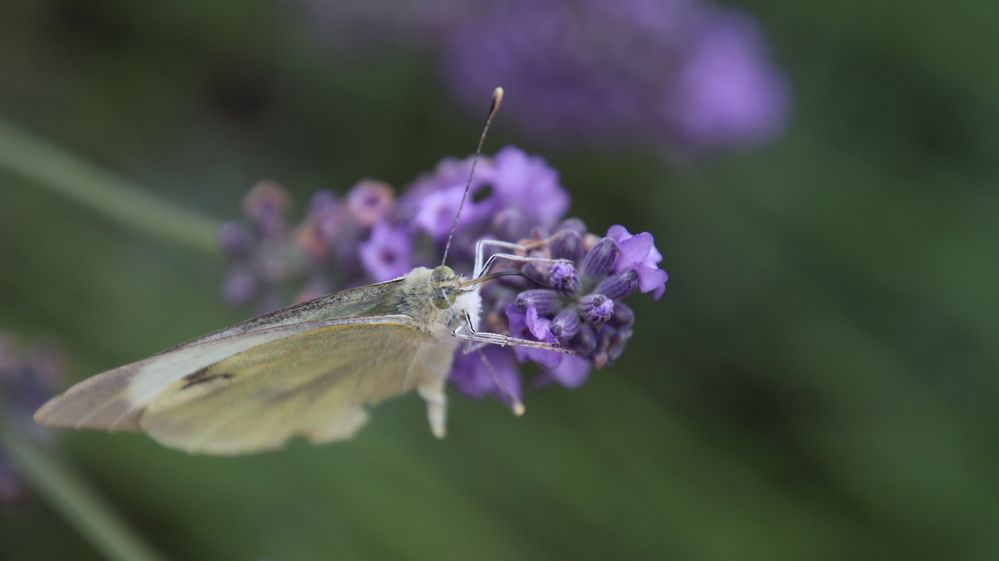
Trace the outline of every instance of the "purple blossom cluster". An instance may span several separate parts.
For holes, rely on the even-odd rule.
[[[304,0],[314,8],[325,34],[346,41],[389,44],[400,41],[420,45],[435,58],[449,90],[472,111],[477,111],[497,83],[511,92],[511,120],[541,142],[617,146],[646,141],[664,144],[671,152],[689,155],[758,145],[783,131],[789,108],[788,84],[772,59],[758,23],[744,12],[705,0],[576,0],[480,0],[434,4],[435,9],[416,2],[399,2],[379,20],[364,1],[329,3]]]
[[[23,346],[13,334],[0,330],[0,423],[23,433],[33,440],[44,444],[50,441],[52,433],[32,421],[32,414],[60,387],[65,367],[65,356],[56,348],[45,345]],[[24,497],[25,488],[19,476],[0,450],[0,504],[16,501]]]
[[[633,330],[634,312],[622,301],[636,292],[650,293],[656,299],[662,296],[668,276],[659,266],[662,258],[648,232],[633,235],[621,226],[612,226],[604,236],[595,235],[578,219],[564,219],[571,200],[556,171],[543,160],[510,146],[493,155],[480,158],[447,261],[456,271],[472,272],[475,242],[485,239],[513,242],[532,249],[523,251],[524,256],[561,260],[553,264],[513,262],[502,266],[517,273],[482,285],[482,324],[487,331],[568,347],[574,354],[534,349],[488,347],[480,353],[458,352],[450,378],[460,391],[476,398],[491,394],[506,400],[510,399],[494,382],[495,377],[519,400],[522,393],[521,365],[530,361],[542,367],[533,384],[558,383],[571,389],[583,384],[591,369],[603,367],[619,357]],[[328,190],[316,193],[302,222],[292,229],[288,225],[288,196],[272,182],[260,183],[246,196],[243,221],[224,224],[219,239],[230,261],[222,292],[229,303],[277,304],[270,299],[297,282],[299,301],[351,286],[397,278],[417,266],[435,266],[440,260],[470,172],[472,159],[448,159],[441,161],[432,172],[417,177],[399,196],[383,182],[367,179],[354,186],[342,200]],[[233,276],[247,277],[234,284]]]

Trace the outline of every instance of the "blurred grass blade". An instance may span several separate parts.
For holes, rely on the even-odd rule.
[[[111,561],[165,561],[128,528],[126,524],[78,477],[49,454],[28,441],[9,426],[0,425],[0,444],[16,465],[21,476],[27,479],[38,493],[76,529]]]
[[[131,227],[161,239],[203,251],[216,251],[216,236],[218,225],[215,220],[165,202],[149,194],[139,186],[105,171],[0,119],[0,166],[29,179],[50,190],[71,198]]]

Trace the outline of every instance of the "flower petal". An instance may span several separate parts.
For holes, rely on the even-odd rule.
[[[661,269],[646,266],[642,266],[635,269],[639,276],[639,288],[642,293],[653,292],[654,299],[658,300],[664,292],[666,283],[668,279],[668,274]]]
[[[654,241],[652,235],[647,232],[643,232],[618,243],[621,254],[615,265],[615,270],[618,272],[626,271],[644,263],[649,253],[653,246]]]
[[[572,389],[580,387],[587,379],[591,370],[591,366],[589,361],[581,357],[569,355],[564,357],[560,364],[556,368],[551,368],[548,372],[555,381],[568,388]]]

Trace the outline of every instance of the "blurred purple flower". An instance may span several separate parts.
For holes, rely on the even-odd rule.
[[[415,224],[435,240],[440,241],[446,239],[449,233],[463,195],[464,185],[455,185],[431,192],[425,197],[415,217]],[[482,206],[472,201],[466,201],[460,220],[462,226],[474,221],[482,215]]]
[[[785,124],[789,96],[786,82],[767,55],[765,43],[756,23],[745,15],[727,9],[709,20],[677,75],[671,92],[662,99],[662,110],[684,140],[696,148],[719,146],[753,145],[771,138],[781,131]]]
[[[540,139],[603,145],[657,138],[682,151],[698,151],[751,144],[771,137],[781,130],[787,109],[786,85],[773,64],[758,30],[748,16],[698,0],[623,0],[611,3],[595,0],[567,3],[554,0],[494,0],[456,25],[448,26],[441,64],[447,82],[462,101],[477,109],[496,83],[517,94],[510,97],[510,118]]]
[[[758,25],[749,15],[707,0],[575,0],[478,0],[440,3],[394,2],[392,9],[380,11],[359,0],[334,3],[304,0],[325,37],[339,43],[339,50],[352,56],[378,45],[424,51],[435,58],[447,86],[471,111],[480,111],[482,102],[497,84],[510,91],[508,118],[541,141],[598,146],[618,146],[650,141],[662,142],[673,151],[696,153],[755,145],[776,136],[785,126],[789,103],[787,83],[773,62]]]
[[[39,344],[27,347],[20,344],[12,333],[0,331],[0,423],[20,432],[37,443],[44,445],[51,443],[52,437],[51,432],[33,422],[33,413],[47,400],[61,384],[66,362],[64,354],[53,346]],[[26,488],[15,468],[4,457],[0,449],[0,504],[17,501],[25,496]]]
[[[462,393],[475,398],[481,398],[491,395],[495,395],[508,405],[512,405],[508,397],[496,384],[493,379],[493,373],[508,391],[520,402],[523,398],[522,382],[520,373],[513,355],[506,350],[498,347],[492,346],[473,353],[466,354],[460,351],[455,355],[455,361],[450,380]],[[488,365],[479,357],[479,351],[483,354]],[[490,366],[494,372],[489,372]]]
[[[390,186],[383,182],[371,180],[363,180],[352,189],[347,198],[347,206],[356,223],[363,227],[370,227],[388,216],[391,212],[395,203],[393,192]]]
[[[513,147],[504,147],[493,158],[495,170],[492,178],[497,207],[505,209],[515,208],[531,224],[545,227],[553,225],[564,216],[569,206],[569,196],[559,183],[559,174],[538,156],[530,156],[521,150]]]
[[[230,305],[253,303],[262,311],[272,307],[274,302],[280,299],[277,293],[285,282],[294,275],[298,265],[297,260],[290,258],[292,251],[288,214],[290,210],[290,198],[281,186],[271,181],[264,180],[257,183],[245,197],[243,203],[245,221],[224,223],[219,232],[219,244],[229,261],[222,288],[223,299]]]
[[[361,261],[365,270],[374,281],[378,282],[403,276],[413,268],[411,260],[412,246],[410,238],[406,231],[392,226],[386,222],[379,222],[372,230],[370,238],[359,246]]]

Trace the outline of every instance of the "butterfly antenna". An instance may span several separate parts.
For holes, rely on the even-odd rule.
[[[485,139],[489,130],[494,117],[498,110],[503,100],[504,91],[502,87],[498,87],[494,90],[489,111],[473,158],[470,170],[460,203],[458,208],[444,248],[443,256],[441,265],[445,265],[449,249],[459,221],[459,219],[468,196],[477,165]]]
[[[522,416],[526,410],[524,405],[509,389],[506,385],[502,383],[496,371],[486,355],[481,350],[478,353],[487,371],[493,382],[505,395],[510,400],[513,413],[517,416]]]

